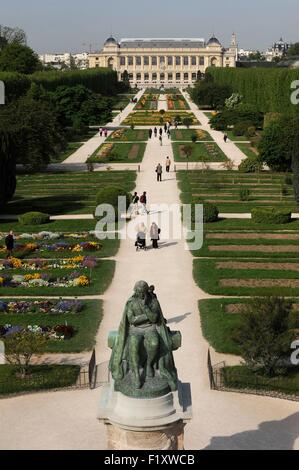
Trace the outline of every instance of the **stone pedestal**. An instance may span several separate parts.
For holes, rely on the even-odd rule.
[[[110,450],[184,450],[184,428],[186,424],[191,418],[192,414],[191,407],[191,397],[189,384],[183,384],[179,382],[178,392],[170,392],[162,396],[151,398],[132,398],[114,390],[114,383],[112,382],[103,387],[101,391],[100,407],[98,419],[105,424],[107,435],[107,448]]]

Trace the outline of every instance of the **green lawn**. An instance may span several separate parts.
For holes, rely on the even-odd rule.
[[[135,126],[150,125],[154,125],[158,126],[167,122],[174,122],[177,115],[179,115],[182,121],[187,117],[193,118],[192,125],[200,125],[200,123],[192,112],[184,111],[167,111],[163,114],[157,111],[135,111],[130,114],[122,123],[122,125],[129,125],[134,124]],[[161,119],[163,119],[163,123],[161,123]]]
[[[221,213],[234,213],[251,212],[252,208],[259,207],[267,207],[271,206],[289,208],[292,212],[296,212],[298,208],[294,199],[293,187],[285,184],[285,174],[265,172],[251,174],[243,173],[236,171],[206,171],[204,172],[195,170],[191,172],[183,171],[178,171],[178,178],[181,191],[181,199],[183,203],[197,202],[202,201],[210,202],[216,205]],[[240,189],[249,189],[249,201],[240,201]]]
[[[266,296],[270,295],[275,296],[299,296],[298,270],[291,270],[288,265],[283,268],[282,265],[286,263],[293,263],[297,260],[287,259],[271,259],[267,260],[254,258],[249,260],[238,258],[233,258],[234,266],[226,265],[219,265],[221,259],[194,259],[193,269],[194,277],[199,287],[209,294],[217,295],[238,296]],[[278,269],[266,269],[263,265],[270,262]],[[242,262],[242,269],[238,266]],[[251,266],[246,263],[255,263]],[[228,263],[228,259],[222,261]]]
[[[244,135],[242,136],[235,136],[233,132],[234,131],[229,130],[227,131],[226,132],[226,133],[228,137],[229,140],[234,141],[240,142],[241,141],[246,141],[250,140]]]
[[[125,128],[115,131],[107,138],[106,142],[144,142],[148,140],[149,135],[147,130],[141,129],[136,130],[128,129],[123,129]]]
[[[135,186],[136,172],[132,171],[111,171],[106,173],[102,172],[83,172],[79,173],[71,172],[27,174],[18,175],[17,180],[17,189],[13,198],[5,207],[1,212],[8,214],[22,214],[29,211],[39,211],[49,213],[50,215],[65,214],[78,214],[83,213],[90,214],[94,212],[96,204],[96,195],[99,189],[113,185],[120,186],[128,191],[132,191]],[[80,221],[76,221],[77,227],[82,229]],[[46,230],[45,225],[41,230]]]
[[[250,219],[220,219],[216,222],[210,223],[205,223],[205,230],[214,231],[228,231],[226,232],[235,231],[258,231],[262,232],[281,231],[281,230],[289,232],[287,231],[299,230],[299,219],[294,219],[289,223],[281,225],[281,224],[272,225],[268,224],[259,224],[255,223]]]
[[[32,325],[45,326],[53,326],[65,324],[75,327],[75,334],[70,340],[48,340],[47,345],[46,352],[55,353],[77,353],[85,351],[91,351],[95,344],[95,339],[103,314],[103,308],[102,301],[96,300],[84,300],[84,308],[80,313],[72,314],[30,314],[0,314],[0,324],[6,324],[24,326]],[[4,299],[9,301],[14,299]]]
[[[6,395],[24,392],[55,389],[56,388],[61,388],[75,385],[80,370],[80,366],[61,365],[31,366],[30,371],[28,378],[23,379],[16,375],[17,370],[15,365],[0,365],[0,395]]]
[[[178,142],[186,141],[190,142],[190,145],[192,143],[191,138],[194,135],[196,135],[198,141],[213,141],[213,139],[208,132],[205,131],[200,129],[174,129],[172,130],[171,131],[171,139],[174,141],[180,141]]]
[[[251,145],[252,144],[246,143],[237,143],[236,146],[248,157],[257,157],[258,155],[259,154],[255,152]]]
[[[212,142],[208,143],[200,143],[192,144],[194,143],[186,144],[182,144],[175,142],[171,144],[172,146],[174,154],[174,158],[176,162],[186,162],[187,159],[182,150],[185,145],[191,145],[192,149],[192,155],[188,159],[189,162],[221,162],[227,160],[225,155],[216,143]]]
[[[57,156],[51,159],[51,163],[56,163],[62,162],[65,160],[83,145],[83,143],[81,142],[70,142],[69,144],[68,142],[67,148],[61,153]]]
[[[21,296],[27,295],[30,296],[76,296],[99,295],[103,294],[109,286],[113,279],[115,268],[115,261],[109,260],[100,260],[97,267],[92,270],[92,279],[89,286],[81,287],[56,287],[52,286],[38,287],[26,287],[22,286],[12,287],[0,287],[0,297]],[[77,269],[49,269],[44,271],[48,274],[55,276],[62,277],[70,275],[73,270],[81,274],[89,276],[89,269],[79,268]],[[18,269],[9,270],[9,274],[17,275],[18,274],[28,274],[28,271]]]
[[[97,163],[140,163],[143,158],[146,146],[146,144],[142,142],[138,142],[136,143],[105,143],[100,146],[89,159],[90,162]]]

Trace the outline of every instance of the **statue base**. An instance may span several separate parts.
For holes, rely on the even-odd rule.
[[[191,408],[191,396],[189,384],[183,384],[179,382],[178,392],[169,392],[165,395],[151,398],[143,398],[129,397],[114,389],[114,381],[102,387],[98,419],[106,425],[107,439],[107,446],[109,450],[179,450],[184,448],[184,428],[186,424],[191,418],[192,413]]]

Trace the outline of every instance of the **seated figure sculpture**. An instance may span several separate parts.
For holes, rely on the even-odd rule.
[[[134,288],[134,293],[131,298],[127,301],[119,329],[114,341],[109,367],[117,389],[119,384],[130,374],[131,382],[134,389],[139,389],[146,383],[150,383],[156,377],[160,378],[168,383],[169,389],[173,391],[177,389],[177,385],[178,379],[173,357],[172,351],[179,348],[181,344],[181,337],[179,332],[171,332],[167,325],[157,298],[153,291],[145,281],[138,281]]]

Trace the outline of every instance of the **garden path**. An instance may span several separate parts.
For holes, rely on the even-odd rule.
[[[159,94],[158,106],[157,110],[160,111],[162,110],[167,111],[168,109],[167,100],[166,95],[162,94],[160,96]]]

